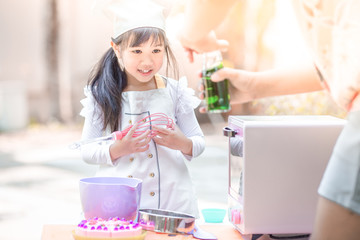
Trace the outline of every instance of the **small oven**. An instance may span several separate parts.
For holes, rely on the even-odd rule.
[[[229,116],[228,126],[223,129],[224,136],[228,136],[229,146],[229,173],[228,196],[228,212],[229,220],[241,234],[274,234],[311,233],[313,226],[318,194],[317,189],[337,138],[344,125],[345,120],[329,116]]]

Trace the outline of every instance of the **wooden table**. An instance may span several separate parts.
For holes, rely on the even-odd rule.
[[[44,225],[43,227],[41,240],[73,240],[72,233],[76,226],[74,225]],[[229,224],[206,224],[202,225],[199,225],[200,228],[208,232],[213,234],[220,240],[243,240],[242,236],[238,231],[234,229],[234,227]],[[166,234],[151,232],[149,231],[146,236],[144,240],[193,240],[197,239],[189,235],[178,235],[170,236]]]

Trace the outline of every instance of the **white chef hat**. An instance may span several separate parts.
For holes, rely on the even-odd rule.
[[[113,23],[113,39],[115,39],[122,34],[130,30],[142,27],[153,27],[165,30],[165,19],[168,12],[165,5],[162,3],[165,1],[155,0],[96,0],[93,7],[97,9],[102,11]]]

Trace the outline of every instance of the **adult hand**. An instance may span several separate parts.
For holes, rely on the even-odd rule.
[[[122,156],[137,152],[143,152],[149,149],[149,142],[151,141],[151,137],[149,136],[150,132],[150,130],[145,131],[144,133],[136,137],[133,136],[138,125],[138,123],[137,123],[132,126],[132,127],[127,134],[127,135],[120,140],[116,140],[110,147],[110,154],[111,158],[113,161]]]
[[[188,58],[191,63],[194,62],[194,53],[199,54],[201,53],[215,51],[215,50],[226,51],[229,45],[228,41],[221,39],[217,39],[217,38],[214,31],[211,31],[209,34],[202,39],[195,41],[187,39],[186,39],[180,35],[178,36],[179,40],[182,45],[183,46]]]
[[[256,93],[254,85],[255,85],[255,79],[252,72],[241,70],[229,68],[225,67],[217,71],[211,75],[211,80],[215,82],[219,82],[225,80],[223,79],[228,79],[230,84],[229,88],[230,98],[230,104],[250,102],[256,98]],[[201,83],[198,88],[200,92],[199,96],[200,100],[205,98],[205,86]],[[206,113],[206,107],[200,107],[198,112]]]
[[[164,128],[153,126],[153,130],[154,130],[158,132],[157,136],[153,137],[153,140],[158,144],[172,149],[179,150],[184,154],[188,155],[192,155],[192,141],[185,136],[177,126],[176,125],[174,129]]]

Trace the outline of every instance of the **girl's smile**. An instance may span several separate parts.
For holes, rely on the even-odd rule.
[[[145,76],[149,75],[154,71],[152,70],[138,70],[141,74]]]

